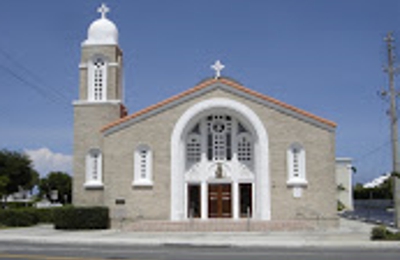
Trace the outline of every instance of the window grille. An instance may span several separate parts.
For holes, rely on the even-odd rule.
[[[207,134],[208,142],[207,140],[208,148],[208,153],[207,158],[214,160],[231,160],[232,156],[232,149],[231,144],[232,120],[230,116],[222,115],[212,115],[207,117],[207,128],[208,136]]]
[[[141,145],[135,150],[134,157],[134,176],[133,185],[152,185],[152,153],[150,149],[147,145]]]
[[[252,161],[253,154],[252,150],[253,151],[252,143],[248,134],[240,134],[238,138],[238,143],[237,147],[238,151],[238,160],[242,162],[248,162]]]
[[[196,163],[200,161],[201,159],[201,147],[200,136],[196,135],[190,135],[187,141],[187,162],[190,164]]]
[[[86,157],[86,179],[85,186],[97,186],[102,185],[102,158],[101,151],[98,149],[91,149],[88,153]]]
[[[288,150],[287,156],[288,166],[288,184],[293,185],[302,185],[307,183],[306,178],[306,157],[304,148],[299,144],[295,143],[296,144],[292,144]]]
[[[104,59],[100,58],[97,58],[92,61],[89,72],[89,100],[94,101],[105,101],[106,99],[106,69],[107,65]]]
[[[229,115],[223,114],[211,114],[199,120],[199,121],[187,135],[185,147],[186,151],[186,164],[188,168],[201,161],[202,155],[209,161],[231,161],[235,153],[237,156],[237,160],[250,166],[253,161],[254,152],[253,151],[254,147],[252,137],[250,133],[239,120]]]

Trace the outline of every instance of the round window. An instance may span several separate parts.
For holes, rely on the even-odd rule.
[[[226,128],[225,123],[222,121],[217,121],[213,122],[212,128],[215,133],[223,133]]]

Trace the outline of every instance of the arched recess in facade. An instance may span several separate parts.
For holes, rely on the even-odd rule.
[[[253,218],[260,220],[271,220],[271,214],[270,176],[269,163],[269,148],[268,135],[262,122],[256,114],[247,106],[237,101],[225,98],[213,98],[198,103],[189,108],[179,119],[174,128],[171,138],[171,210],[170,214],[171,220],[176,221],[187,219],[186,207],[185,176],[185,144],[187,135],[194,123],[211,113],[225,113],[235,117],[248,126],[254,137],[254,176],[254,201]]]

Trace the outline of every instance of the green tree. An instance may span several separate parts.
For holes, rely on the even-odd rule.
[[[9,195],[19,191],[22,188],[30,187],[29,185],[32,181],[32,176],[37,172],[33,170],[32,162],[26,154],[18,152],[5,150],[0,150],[0,192],[4,203],[6,203],[6,199]]]
[[[38,187],[39,187],[39,197],[46,197],[49,201],[63,203],[61,204],[71,203],[72,193],[72,180],[71,176],[66,173],[62,172],[50,172],[45,178],[40,179]],[[57,193],[57,198],[55,198],[51,195],[55,192]]]
[[[354,198],[357,199],[363,199],[361,200],[370,199],[392,199],[392,194],[393,196],[392,189],[392,178],[388,178],[388,179],[383,182],[383,183],[376,187],[370,188],[364,188],[362,184],[358,183],[355,185],[353,190],[354,192]]]
[[[9,180],[7,176],[0,176],[0,199],[4,197],[2,196],[5,196],[7,192],[6,193],[6,188],[9,182]]]
[[[39,173],[37,171],[33,170],[31,174],[31,181],[25,185],[24,186],[23,188],[26,190],[28,190],[32,191],[34,187],[39,185],[40,178],[39,177]]]

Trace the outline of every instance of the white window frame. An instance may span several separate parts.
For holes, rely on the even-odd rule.
[[[153,159],[153,155],[152,151],[148,145],[140,145],[135,149],[134,156],[134,176],[132,185],[135,186],[151,186],[153,185],[152,176],[152,169],[153,165],[152,161]],[[143,159],[142,155],[144,151],[146,154],[145,161],[143,165]],[[143,169],[145,172],[145,176],[142,176]]]
[[[86,168],[85,166],[86,174],[86,180],[84,186],[87,188],[101,188],[103,187],[102,176],[102,164],[103,162],[101,149],[94,148],[89,150],[86,156]],[[95,171],[97,176],[93,176]],[[97,158],[94,157],[97,156]]]
[[[287,185],[292,186],[306,186],[308,183],[306,177],[306,154],[305,150],[300,144],[296,143],[291,145],[287,151],[287,162],[288,176]],[[295,157],[294,150],[298,151],[297,166],[297,170],[296,172],[295,169],[295,165],[294,161]],[[297,171],[297,176],[296,177],[296,173]]]
[[[95,102],[103,102],[107,100],[107,69],[108,65],[107,60],[103,57],[99,56],[95,56],[89,61],[88,72],[88,101]],[[96,88],[95,83],[95,72],[96,74],[95,62],[99,59],[100,59],[104,62],[104,66],[101,68],[102,76],[102,92],[101,97],[100,99],[96,97],[95,88]]]
[[[185,155],[186,161],[186,167],[189,168],[194,165],[200,162],[201,161],[202,153],[202,135],[198,134],[189,134],[186,140],[186,144],[185,142],[186,147],[185,151],[186,153],[186,157]],[[189,146],[194,143],[190,141],[195,138],[196,142],[195,142],[198,146],[198,150],[197,160],[189,160],[189,157],[195,158],[194,157],[195,152],[193,150],[191,151],[189,151]],[[191,147],[191,149],[195,149],[197,148]]]
[[[252,136],[248,132],[245,132],[238,134],[236,138],[236,147],[237,157],[238,161],[249,166],[253,165],[254,155],[254,144]],[[243,152],[244,151],[239,151],[241,142],[241,138],[245,138],[247,143],[249,143],[250,147],[250,152],[249,150],[250,156],[250,160],[242,160],[241,152]]]

